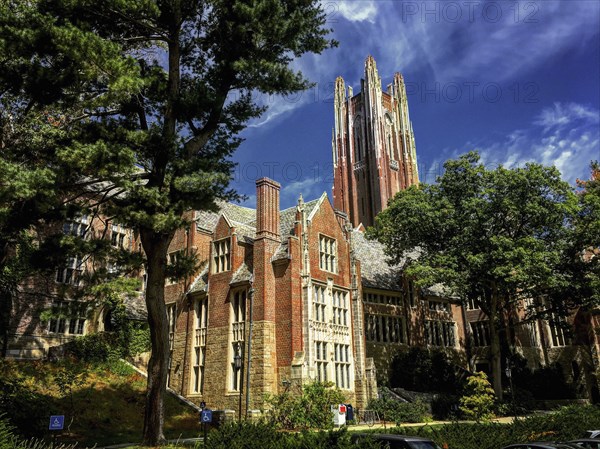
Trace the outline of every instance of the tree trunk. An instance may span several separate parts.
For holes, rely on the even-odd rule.
[[[163,433],[164,415],[163,404],[166,387],[169,353],[169,342],[168,323],[164,298],[164,292],[167,250],[173,235],[158,235],[150,230],[141,230],[141,239],[147,260],[147,284],[145,300],[147,308],[151,342],[151,355],[148,365],[148,374],[142,446],[158,446],[166,441]]]
[[[495,393],[498,400],[502,400],[503,395],[502,391],[501,374],[501,353],[500,338],[498,326],[498,320],[499,316],[498,309],[498,298],[496,289],[493,287],[491,294],[491,303],[489,320],[491,344],[490,347],[490,351],[492,379],[492,385]]]

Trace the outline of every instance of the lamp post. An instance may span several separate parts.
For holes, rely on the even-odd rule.
[[[243,377],[240,372],[242,368],[243,364],[243,358],[241,352],[241,344],[238,342],[236,346],[236,352],[234,358],[234,368],[236,372],[236,376],[238,377],[239,381],[239,389],[238,412],[238,420],[242,421],[241,420],[242,406],[243,381]]]

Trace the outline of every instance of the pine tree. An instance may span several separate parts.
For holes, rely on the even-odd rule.
[[[47,114],[62,134],[43,152],[79,176],[80,186],[103,200],[106,213],[139,232],[146,259],[147,281],[146,301],[152,344],[142,444],[155,446],[163,441],[163,395],[165,391],[169,348],[164,292],[167,249],[176,230],[189,225],[183,213],[191,209],[216,209],[216,200],[237,198],[229,186],[233,165],[229,158],[240,143],[238,135],[250,119],[262,115],[264,108],[254,102],[256,92],[290,94],[307,88],[310,84],[301,73],[291,70],[290,62],[306,53],[320,52],[335,43],[326,39],[325,15],[317,0],[211,0],[51,0],[7,1],[0,5],[0,91],[13,93],[24,113]]]

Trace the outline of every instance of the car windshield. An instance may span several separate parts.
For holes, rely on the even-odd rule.
[[[434,443],[430,442],[422,441],[412,441],[408,443],[411,449],[440,449],[438,445]]]

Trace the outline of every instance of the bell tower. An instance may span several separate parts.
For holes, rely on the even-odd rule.
[[[335,121],[332,139],[334,178],[333,195],[335,208],[345,212],[355,227],[362,223],[365,226],[373,225],[375,216],[387,207],[387,203],[398,191],[418,183],[417,161],[413,129],[409,116],[405,84],[401,74],[396,73],[386,92],[382,91],[381,79],[378,73],[376,63],[372,56],[368,56],[365,62],[365,75],[361,82],[361,92],[355,95],[351,87],[346,87],[343,79],[338,77],[335,83],[334,106]]]

